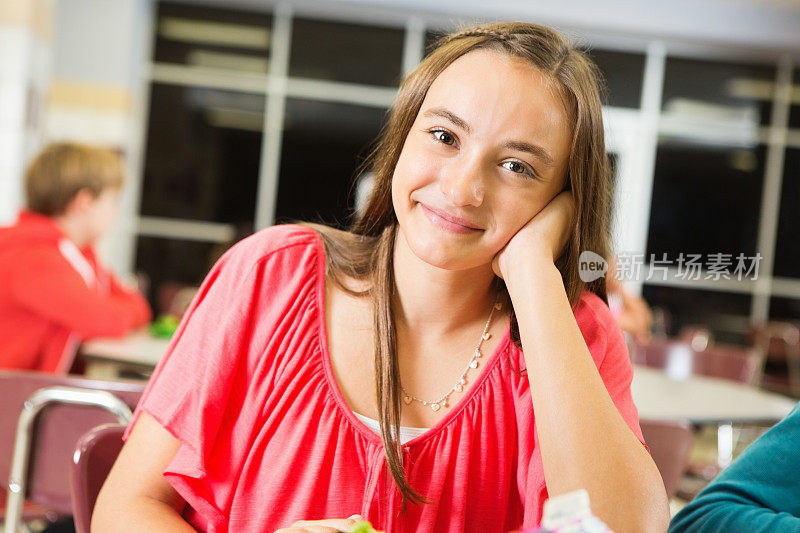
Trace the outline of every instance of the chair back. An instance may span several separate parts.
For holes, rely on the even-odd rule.
[[[735,345],[716,343],[705,350],[697,352],[694,370],[696,374],[726,379],[752,385],[757,383],[763,360],[763,356],[760,351],[754,348]]]
[[[694,375],[699,375],[730,380],[748,384],[752,384],[757,380],[763,359],[760,351],[752,347],[743,347],[718,343],[712,344],[701,350],[697,350],[689,343],[681,340],[652,338],[648,343],[636,345],[632,358],[633,363],[661,369],[672,378],[682,380]]]
[[[790,322],[770,321],[753,327],[750,332],[750,339],[752,343],[761,346],[770,359],[773,357],[784,359],[787,355],[786,351],[794,352],[800,349],[800,327],[796,324]]]
[[[118,424],[105,424],[92,429],[79,440],[75,449],[71,475],[71,485],[74,520],[77,533],[88,533],[90,529],[91,517],[98,494],[116,459],[123,445],[122,436],[126,427]]]
[[[754,346],[762,352],[768,365],[764,370],[768,371],[769,375],[765,376],[764,385],[768,388],[774,388],[778,385],[776,390],[800,397],[800,328],[797,324],[789,322],[771,321],[753,327],[750,333],[750,339]]]
[[[662,477],[667,494],[671,498],[677,490],[681,479],[686,471],[692,443],[693,432],[687,423],[681,422],[646,420],[639,420],[645,442],[649,448],[652,457]]]
[[[69,475],[75,444],[89,429],[105,423],[118,422],[118,417],[106,410],[84,405],[71,405],[53,402],[48,404],[35,418],[29,451],[27,455],[30,459],[25,482],[25,500],[37,503],[57,513],[68,514],[72,512]],[[0,478],[5,483],[10,481],[18,422],[26,404],[36,391],[53,387],[69,387],[91,391],[107,391],[131,408],[135,407],[144,389],[145,382],[125,380],[113,381],[102,381],[73,376],[55,375],[29,371],[0,370],[0,388],[3,400],[0,404]]]

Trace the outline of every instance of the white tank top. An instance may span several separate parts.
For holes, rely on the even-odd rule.
[[[431,428],[420,428],[400,426],[400,443],[403,444],[422,434]],[[379,422],[376,420],[354,412],[354,415],[366,425],[370,429],[379,435],[380,435],[380,429]]]

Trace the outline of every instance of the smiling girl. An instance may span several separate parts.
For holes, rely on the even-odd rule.
[[[632,370],[622,335],[605,302],[605,280],[584,284],[578,276],[578,256],[583,249],[608,257],[609,176],[595,66],[560,35],[545,27],[524,23],[501,23],[471,28],[443,37],[436,48],[403,82],[378,146],[367,163],[376,181],[364,211],[348,233],[312,224],[273,226],[235,245],[212,269],[155,372],[128,431],[127,442],[100,495],[92,524],[96,530],[205,531],[347,531],[359,514],[386,532],[500,532],[537,525],[547,497],[582,488],[588,490],[594,512],[615,531],[664,531],[668,521],[667,501],[661,478],[643,443],[630,391]]]

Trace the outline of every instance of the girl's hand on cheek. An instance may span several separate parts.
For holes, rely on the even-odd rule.
[[[575,206],[571,191],[564,191],[557,195],[538,213],[511,238],[504,248],[496,254],[492,262],[494,273],[505,280],[514,266],[531,260],[542,259],[555,263],[556,259],[561,255],[572,232],[575,221]]]

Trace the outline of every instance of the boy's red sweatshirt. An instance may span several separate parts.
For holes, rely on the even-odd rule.
[[[67,372],[80,341],[91,337],[104,336],[121,336],[151,320],[151,311],[145,299],[136,291],[126,288],[112,273],[100,266],[92,246],[80,249],[63,233],[52,218],[24,210],[14,226],[0,228],[0,368],[30,369],[51,372]]]

